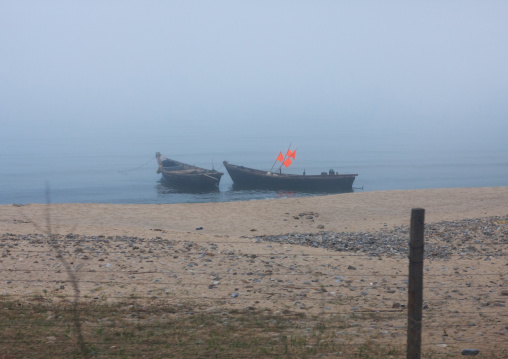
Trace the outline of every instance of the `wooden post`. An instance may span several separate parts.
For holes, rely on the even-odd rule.
[[[423,295],[423,269],[424,247],[424,232],[425,210],[421,208],[413,208],[411,214],[409,267],[408,300],[408,322],[407,345],[407,359],[419,359],[421,356],[421,337],[422,317]]]

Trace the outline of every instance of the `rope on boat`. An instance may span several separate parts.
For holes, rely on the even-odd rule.
[[[201,174],[204,176],[214,179],[216,181],[218,180],[214,177],[206,174]]]
[[[143,167],[153,160],[154,159],[157,157],[155,156],[153,157],[152,158],[142,165],[136,168],[135,168],[128,170],[121,171],[121,170],[117,172],[124,173],[125,173],[133,171]]]

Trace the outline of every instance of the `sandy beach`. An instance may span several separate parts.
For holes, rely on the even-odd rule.
[[[0,205],[1,267],[3,277],[0,294],[25,299],[36,294],[72,297],[73,292],[67,272],[70,267],[79,277],[80,300],[97,300],[112,301],[136,296],[178,303],[196,303],[194,310],[206,311],[224,307],[242,309],[303,312],[310,314],[385,312],[394,315],[384,323],[366,322],[349,330],[380,341],[402,345],[405,340],[405,306],[407,302],[407,255],[397,249],[405,244],[412,208],[424,208],[426,212],[426,239],[430,253],[425,262],[425,302],[424,345],[440,354],[453,355],[472,345],[482,351],[507,349],[503,341],[508,333],[508,319],[505,308],[508,297],[508,263],[506,255],[508,236],[508,187],[487,188],[434,189],[403,191],[362,192],[326,196],[222,203],[151,205],[80,204]]]
[[[508,211],[508,187],[488,188],[438,189],[399,191],[362,192],[326,196],[220,203],[156,205],[78,204],[51,204],[49,208],[45,204],[11,205],[0,205],[0,231],[23,234],[46,232],[49,218],[53,233],[65,234],[70,233],[93,235],[122,235],[152,237],[155,229],[163,229],[169,234],[179,237],[198,233],[195,228],[200,228],[199,237],[220,236],[241,237],[256,234],[278,234],[288,232],[311,232],[319,230],[318,225],[323,225],[325,230],[338,231],[371,231],[386,227],[409,225],[411,208],[425,208],[427,223],[449,220],[505,215]],[[313,221],[296,221],[292,217],[311,212],[317,214]]]

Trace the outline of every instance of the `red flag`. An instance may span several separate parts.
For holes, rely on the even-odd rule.
[[[282,162],[283,162],[284,157],[283,156],[282,152],[280,152],[279,157],[278,155],[277,161]]]
[[[288,150],[287,155],[288,157],[292,157],[294,161],[295,157],[296,151],[296,148],[293,152],[290,150]]]
[[[288,157],[283,163],[286,168],[290,166],[292,163],[291,159]]]

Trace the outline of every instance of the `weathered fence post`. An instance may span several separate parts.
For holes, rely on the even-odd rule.
[[[407,359],[419,359],[421,356],[421,338],[422,316],[423,294],[423,268],[424,246],[424,232],[425,210],[421,208],[413,208],[411,214],[409,267],[408,300],[408,321],[407,344]]]

